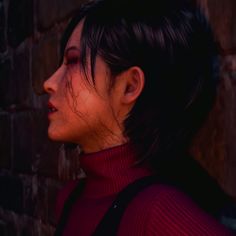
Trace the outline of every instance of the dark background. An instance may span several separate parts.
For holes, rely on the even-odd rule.
[[[47,102],[47,96],[43,95],[42,83],[57,68],[59,57],[59,41],[61,34],[74,10],[78,8],[82,1],[78,0],[0,0],[0,236],[28,235],[39,236],[52,235],[55,223],[54,208],[57,192],[67,179],[76,177],[75,167],[77,163],[72,153],[70,162],[60,150],[61,144],[50,142],[47,137],[47,120],[46,116]],[[221,48],[221,80],[216,104],[205,125],[198,135],[192,149],[194,155],[209,172],[213,176],[217,179],[225,191],[236,198],[236,16],[236,0],[199,0],[199,3],[209,19]]]

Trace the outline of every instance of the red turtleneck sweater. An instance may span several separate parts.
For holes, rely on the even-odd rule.
[[[148,187],[134,198],[126,210],[122,218],[117,236],[215,236],[220,236],[233,235],[214,219],[203,211],[187,196],[176,188],[162,184],[157,184]],[[87,236],[91,235],[120,190],[130,183],[137,179],[153,173],[146,167],[138,167],[134,165],[135,159],[135,154],[134,150],[130,144],[123,145],[107,149],[96,153],[84,154],[80,157],[81,166],[87,175],[87,179],[84,191],[78,199],[73,208],[64,232],[64,236]],[[79,180],[74,181],[69,181],[63,189],[59,192],[56,207],[56,217],[59,218],[65,201],[68,196]]]

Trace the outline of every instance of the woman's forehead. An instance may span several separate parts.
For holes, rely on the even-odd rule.
[[[74,47],[80,48],[80,41],[83,25],[84,20],[81,20],[75,28],[70,37],[67,43],[65,51],[69,48]]]

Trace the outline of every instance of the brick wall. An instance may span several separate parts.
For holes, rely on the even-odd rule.
[[[216,38],[219,44],[221,50],[220,53],[221,66],[220,73],[220,83],[217,100],[214,108],[210,115],[208,120],[196,139],[195,145],[193,147],[193,151],[198,160],[207,168],[212,175],[216,177],[224,189],[233,196],[236,197],[236,144],[235,146],[236,138],[236,26],[236,4],[235,0],[227,0],[223,1],[213,0],[198,0],[199,4],[206,13],[212,26]]]
[[[72,12],[79,7],[82,1],[78,0],[0,0],[0,236],[28,235],[41,236],[52,235],[54,229],[55,219],[53,212],[56,197],[56,193],[63,183],[58,180],[58,168],[63,175],[69,176],[64,167],[72,164],[60,153],[59,144],[51,143],[47,137],[47,119],[46,115],[47,103],[47,98],[43,93],[42,83],[57,68],[59,57],[59,41],[64,28]],[[59,162],[57,156],[61,157]]]
[[[41,236],[53,235],[55,220],[53,209],[57,191],[62,186],[64,179],[76,177],[76,170],[70,167],[77,165],[75,152],[70,154],[72,161],[68,161],[60,149],[61,145],[50,142],[47,137],[47,126],[46,109],[47,97],[43,94],[42,83],[57,67],[59,56],[59,39],[68,19],[74,10],[79,7],[81,0],[0,0],[0,236],[28,235]],[[219,2],[218,0],[199,0],[202,7],[206,12],[212,25],[218,41],[221,46],[221,83],[217,103],[205,126],[199,134],[192,149],[196,157],[209,171],[213,176],[217,177],[222,186],[231,194],[236,196],[236,190],[234,186],[236,179],[236,147],[235,143],[236,130],[236,96],[236,30],[233,16],[236,12],[235,0],[227,0]],[[58,172],[63,179],[58,181]]]

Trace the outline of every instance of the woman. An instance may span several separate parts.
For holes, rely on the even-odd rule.
[[[212,179],[188,156],[188,148],[194,135],[202,124],[213,104],[216,88],[217,70],[216,49],[211,32],[204,18],[194,5],[182,0],[145,1],[133,0],[120,1],[104,0],[100,1],[92,1],[82,7],[69,24],[62,40],[62,62],[59,68],[44,84],[45,89],[50,96],[49,103],[49,122],[48,135],[53,140],[76,144],[81,147],[80,164],[86,175],[83,187],[80,180],[69,182],[58,195],[57,214],[61,218],[57,235],[111,235],[101,233],[98,226],[120,191],[130,184],[147,176],[156,176],[157,184],[151,184],[137,193],[127,206],[118,224],[116,235],[166,235],[232,235],[214,217],[218,217],[220,208],[226,203],[227,199]],[[61,211],[65,203],[67,210]],[[105,227],[113,226],[108,222]],[[77,195],[72,194],[78,188]],[[73,202],[69,208],[67,202]]]

